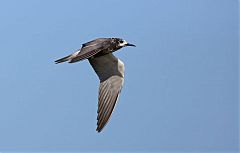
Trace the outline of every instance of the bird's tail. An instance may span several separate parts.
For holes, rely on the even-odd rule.
[[[70,55],[69,55],[60,59],[56,60],[55,63],[56,64],[57,64],[68,61],[72,58],[72,54]]]

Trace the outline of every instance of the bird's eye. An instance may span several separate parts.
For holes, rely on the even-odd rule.
[[[122,39],[121,41],[120,39],[120,43],[123,43]]]

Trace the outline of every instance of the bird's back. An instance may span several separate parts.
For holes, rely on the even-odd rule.
[[[86,43],[82,44],[82,48],[89,46],[100,44],[102,44],[104,42],[109,42],[112,40],[109,38],[97,38],[97,39],[90,41]]]

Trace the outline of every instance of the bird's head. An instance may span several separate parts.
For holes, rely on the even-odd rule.
[[[116,40],[118,47],[122,47],[131,46],[136,47],[136,46],[130,43],[129,43],[126,41],[120,38],[116,38]]]

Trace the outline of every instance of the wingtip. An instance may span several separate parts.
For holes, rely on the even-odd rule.
[[[97,125],[96,131],[99,133],[103,130],[104,127],[98,124]]]
[[[98,126],[96,130],[98,134],[99,133],[103,130],[101,128],[100,130]]]
[[[53,62],[56,64],[60,64],[64,62],[67,62],[65,61],[57,60]]]
[[[58,64],[62,62],[59,60],[54,61],[55,64]]]

